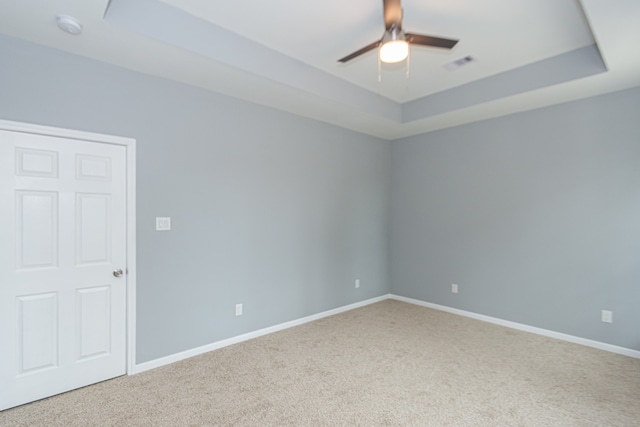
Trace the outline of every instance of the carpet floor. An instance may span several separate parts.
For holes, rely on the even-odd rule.
[[[640,426],[640,360],[507,328],[393,300],[381,302],[234,345],[140,374],[121,377],[26,405],[0,412],[0,426],[631,426]]]

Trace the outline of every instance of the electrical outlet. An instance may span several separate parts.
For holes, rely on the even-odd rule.
[[[241,316],[243,313],[243,304],[236,304],[235,308],[235,312],[236,316]]]
[[[601,321],[607,323],[612,323],[613,321],[613,315],[612,311],[606,310],[602,310],[601,313]]]
[[[451,292],[455,294],[459,293],[458,292],[458,284],[452,284],[451,287]]]
[[[356,279],[355,282],[355,288],[359,288],[360,286],[360,279]]]

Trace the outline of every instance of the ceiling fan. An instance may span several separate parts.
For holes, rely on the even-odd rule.
[[[409,50],[409,44],[413,44],[450,49],[454,47],[459,40],[448,39],[418,34],[405,33],[402,28],[402,17],[403,13],[401,5],[401,0],[383,0],[385,30],[382,39],[371,44],[338,60],[338,62],[345,63],[371,50],[379,47],[379,57],[382,62],[389,63],[399,62],[407,58]]]

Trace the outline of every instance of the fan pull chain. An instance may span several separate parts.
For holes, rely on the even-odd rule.
[[[406,78],[408,79],[410,75],[410,64],[411,50],[410,45],[409,43],[408,50],[407,60],[406,73]]]
[[[379,52],[380,48],[378,50],[378,60],[377,58],[378,66],[378,82],[380,83],[382,81],[381,74],[381,63],[380,56]]]

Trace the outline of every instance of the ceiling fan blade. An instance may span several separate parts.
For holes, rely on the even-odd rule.
[[[410,44],[414,44],[435,47],[450,49],[454,47],[458,42],[458,40],[448,39],[429,36],[416,34],[406,33],[406,39]]]
[[[380,41],[375,41],[377,42],[372,43],[357,51],[345,57],[338,60],[338,62],[340,62],[344,63],[357,57],[369,51],[378,47],[380,43]]]
[[[401,28],[402,18],[402,13],[401,0],[383,0],[384,18],[385,25],[385,29],[388,29],[394,25]]]

